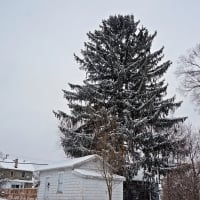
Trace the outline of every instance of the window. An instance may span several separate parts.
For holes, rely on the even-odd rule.
[[[12,183],[11,188],[20,188],[20,185],[14,184],[13,185]]]
[[[22,171],[22,177],[25,177],[25,171]]]
[[[63,175],[64,173],[63,172],[59,172],[58,175],[58,184],[57,191],[58,193],[62,193],[63,191]]]
[[[12,177],[14,176],[14,172],[12,170],[10,173],[11,178]]]

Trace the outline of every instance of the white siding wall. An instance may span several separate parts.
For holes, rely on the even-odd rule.
[[[122,181],[118,182],[120,181],[116,182],[115,182],[113,186],[113,200],[123,200],[123,182]]]
[[[83,179],[83,200],[108,200],[108,192],[105,180],[93,179]],[[119,181],[113,184],[113,200],[123,200],[123,182],[119,182]],[[95,161],[94,160],[90,162],[88,162],[79,167],[81,169],[95,170],[97,171],[102,170],[101,168],[101,164],[99,160]]]
[[[49,180],[50,184],[48,194],[48,200],[81,200],[81,178],[76,176],[71,173],[71,170],[68,170],[64,172],[63,179],[63,193],[57,193],[58,181],[58,171],[45,172],[41,172],[40,179],[40,184],[38,192],[38,200],[44,200],[45,188],[45,177],[50,177]]]
[[[104,180],[88,179],[83,179],[83,200],[108,200],[107,191],[106,186]]]
[[[95,170],[99,170],[101,168],[101,164],[99,160],[94,161],[96,160],[92,160],[92,161],[85,163],[78,168],[82,169],[86,169]]]
[[[47,200],[44,198],[45,188],[45,177],[49,177],[50,186],[49,187],[48,196],[48,200],[108,200],[108,195],[107,188],[105,180],[95,179],[89,179],[77,176],[77,175],[72,174],[72,170],[67,168],[64,172],[63,177],[63,193],[57,193],[58,181],[58,173],[63,171],[61,170],[55,170],[43,172],[40,173],[40,185],[38,191],[38,200]],[[113,189],[113,200],[122,200],[123,198],[123,182],[118,182],[114,184]],[[92,161],[87,163],[86,163],[79,167],[80,168],[82,169],[99,170],[98,164],[100,163]]]
[[[83,198],[81,199],[86,200],[108,200],[108,192],[105,180],[91,179],[83,179]],[[123,184],[122,182],[118,182],[113,185],[113,200],[122,200],[123,198]]]

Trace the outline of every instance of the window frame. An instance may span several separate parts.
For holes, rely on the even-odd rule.
[[[57,185],[57,193],[63,193],[63,189],[64,177],[64,172],[58,172],[58,176]]]
[[[20,177],[25,178],[26,172],[24,171],[22,171],[22,176]]]
[[[10,172],[10,177],[14,177],[14,171],[12,169]]]

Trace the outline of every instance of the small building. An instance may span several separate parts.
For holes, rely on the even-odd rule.
[[[143,179],[144,175],[142,168],[138,172],[138,174],[134,177],[132,181],[128,183],[126,182],[124,182],[124,200],[149,200],[153,199],[158,200],[160,199],[159,192],[159,185],[157,181],[152,185],[147,181]],[[129,191],[127,188],[127,183],[128,185]]]
[[[94,155],[77,158],[68,159],[64,162],[50,165],[39,169],[40,183],[38,190],[37,200],[55,200],[57,199],[62,200],[108,200],[108,192],[106,184],[106,180],[102,174],[102,160],[100,156]],[[113,175],[113,190],[112,194],[113,200],[123,200],[123,182],[125,178],[117,175]]]
[[[32,164],[25,161],[20,161],[17,159],[13,160],[7,159],[2,159],[4,160],[0,160],[0,188],[6,189],[13,188],[31,188],[33,185],[34,180],[33,179],[33,174],[34,168]]]

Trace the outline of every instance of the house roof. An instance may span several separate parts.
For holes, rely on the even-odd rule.
[[[52,164],[44,166],[41,167],[36,170],[39,171],[44,171],[56,169],[71,168],[75,168],[73,167],[79,166],[84,163],[95,159],[99,159],[101,158],[97,155],[88,155],[90,156],[86,156],[78,158],[67,158],[66,161]]]
[[[72,173],[78,176],[85,178],[91,178],[91,179],[93,178],[104,179],[103,174],[99,171],[90,170],[80,169],[74,169]],[[113,179],[116,180],[121,181],[125,181],[125,177],[117,175],[113,175]]]
[[[96,178],[103,179],[103,177],[100,171],[90,170],[76,168],[77,167],[87,162],[97,159],[102,159],[100,156],[96,155],[88,155],[90,156],[86,156],[78,158],[68,158],[65,162],[50,164],[52,165],[47,165],[42,167],[36,170],[39,171],[46,171],[58,169],[69,168],[73,169],[72,173],[78,176],[85,178]],[[113,176],[114,180],[123,181],[125,180],[125,178],[121,176],[115,175]],[[74,169],[75,167],[76,169]]]
[[[33,166],[30,162],[24,161],[20,161],[20,160],[18,161],[17,168],[15,168],[15,161],[14,161],[10,159],[3,159],[5,160],[0,160],[0,168],[15,170],[29,171],[33,172],[34,171],[34,167]]]
[[[28,180],[14,179],[6,179],[6,180],[7,182],[16,183],[34,183],[34,180]],[[3,179],[1,180],[0,181],[1,182],[5,181],[5,179]]]

